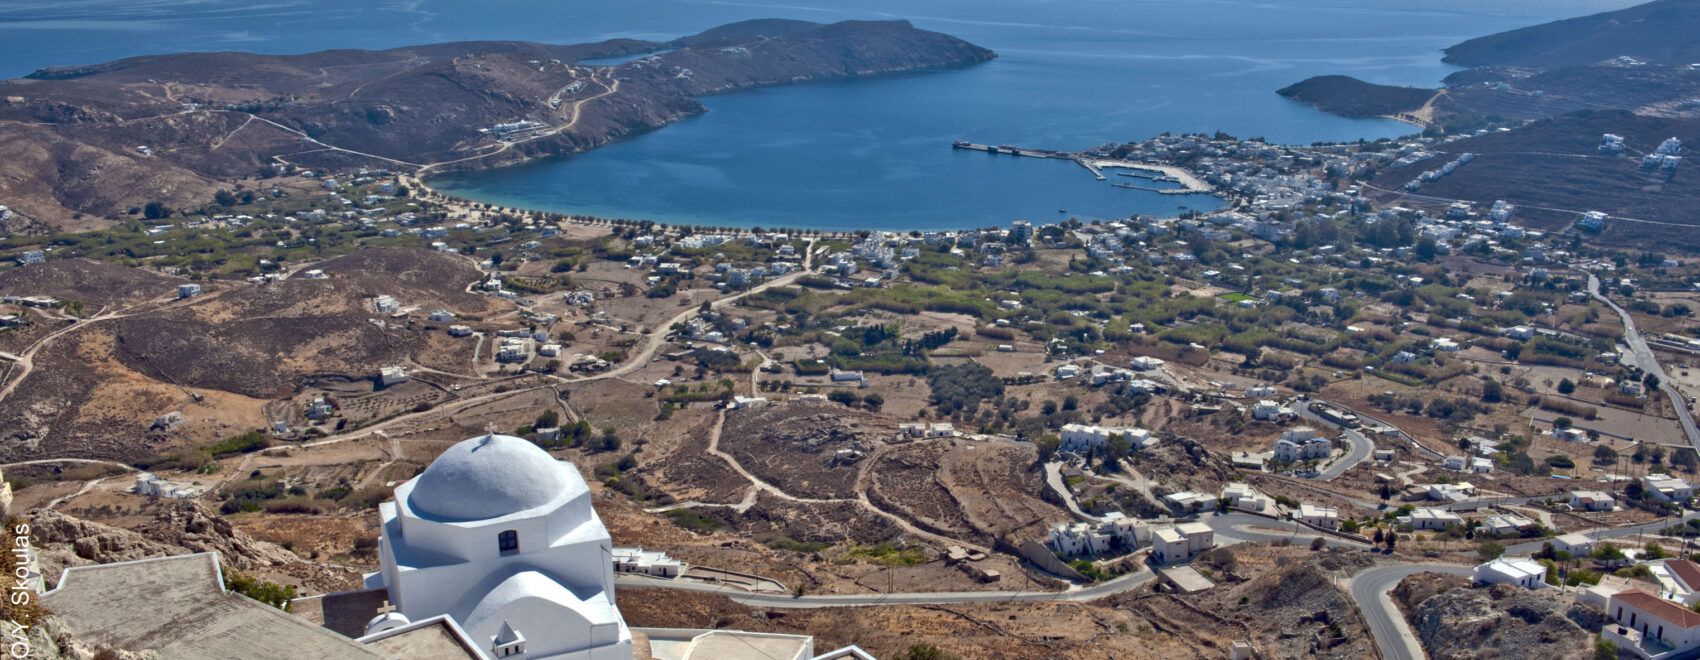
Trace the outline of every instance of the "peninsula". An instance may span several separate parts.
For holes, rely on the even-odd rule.
[[[15,212],[0,225],[0,234],[92,229],[110,225],[149,201],[175,207],[206,203],[234,180],[270,177],[277,173],[365,166],[417,173],[500,166],[539,157],[584,151],[706,111],[696,97],[758,86],[972,65],[995,57],[994,52],[944,34],[916,29],[906,21],[849,21],[827,25],[795,20],[759,20],[731,24],[665,43],[624,39],[568,46],[523,42],[456,42],[379,51],[339,50],[284,56],[224,52],[145,56],[86,66],[48,68],[0,85],[0,200]],[[637,59],[601,66],[585,63],[637,55]]]

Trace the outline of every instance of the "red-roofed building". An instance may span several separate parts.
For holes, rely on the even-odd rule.
[[[1687,559],[1673,559],[1665,561],[1662,565],[1654,565],[1653,573],[1665,588],[1664,596],[1688,606],[1693,606],[1696,602],[1700,602],[1700,564]]]
[[[1601,637],[1617,644],[1621,650],[1627,650],[1649,660],[1669,660],[1691,657],[1700,652],[1700,614],[1678,604],[1640,590],[1629,590],[1613,595],[1609,601],[1607,612],[1614,622],[1605,626]]]

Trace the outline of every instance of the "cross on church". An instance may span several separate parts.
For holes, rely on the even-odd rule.
[[[382,606],[377,609],[377,613],[381,615],[386,615],[395,611],[396,609],[387,599],[383,601]]]

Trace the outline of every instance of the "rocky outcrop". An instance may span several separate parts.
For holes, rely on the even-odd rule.
[[[1592,634],[1577,624],[1573,618],[1587,620],[1582,613],[1571,613],[1572,604],[1555,593],[1523,589],[1503,584],[1485,588],[1472,588],[1466,577],[1424,573],[1403,580],[1392,594],[1430,657],[1464,660],[1498,658],[1580,659],[1590,657],[1592,650]]]
[[[1313,77],[1279,90],[1278,94],[1333,114],[1356,118],[1397,116],[1419,110],[1438,93],[1436,89],[1379,85],[1342,75],[1326,75]]]
[[[218,553],[221,568],[302,584],[312,590],[327,591],[355,586],[360,576],[353,571],[316,565],[275,544],[254,539],[231,524],[208,505],[197,501],[179,501],[165,505],[148,521],[131,530],[83,520],[53,510],[35,509],[26,515],[47,587],[54,588],[65,568],[205,552]]]

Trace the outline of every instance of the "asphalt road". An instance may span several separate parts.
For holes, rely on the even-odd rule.
[[[1672,402],[1682,428],[1690,444],[1700,452],[1700,429],[1695,423],[1686,399],[1674,386],[1635,325],[1631,315],[1600,292],[1600,281],[1591,271],[1588,275],[1588,288],[1591,296],[1607,305],[1617,313],[1625,327],[1624,340],[1631,353],[1632,362],[1646,372],[1658,376],[1660,383],[1660,388]]]
[[[1688,519],[1700,518],[1700,513],[1686,510],[1680,518],[1663,518],[1647,523],[1631,526],[1592,530],[1580,532],[1592,539],[1617,539],[1639,535],[1653,535],[1670,526],[1680,524]],[[1544,543],[1550,542],[1549,538],[1508,546],[1505,555],[1525,555],[1540,551]]]
[[[1352,599],[1364,616],[1385,660],[1419,660],[1427,656],[1387,593],[1406,577],[1423,572],[1436,572],[1467,576],[1471,575],[1471,569],[1459,566],[1423,565],[1406,565],[1374,568],[1362,572],[1353,577],[1350,590]]]
[[[1357,430],[1339,427],[1351,447],[1347,455],[1336,461],[1315,478],[1325,481],[1333,480],[1351,468],[1370,458],[1374,447],[1373,442]],[[1298,413],[1304,419],[1331,426],[1336,426],[1312,412],[1310,406],[1312,402],[1304,400],[1298,407]]]
[[[990,602],[1063,601],[1090,601],[1141,587],[1156,578],[1150,569],[1143,570],[1095,585],[1055,592],[1043,591],[905,592],[886,594],[810,595],[767,594],[751,593],[738,588],[674,579],[661,579],[622,574],[615,577],[618,588],[660,588],[722,594],[735,602],[754,607],[804,609],[827,607],[846,607],[907,604],[946,604]]]
[[[987,602],[1051,601],[1089,601],[1129,591],[1147,584],[1155,578],[1153,571],[1147,568],[1099,584],[1058,591],[905,592],[886,594],[808,595],[753,593],[739,588],[677,579],[661,579],[629,574],[616,575],[616,585],[622,588],[661,588],[721,594],[738,603],[756,607],[805,609],[809,608],[865,606],[900,604],[941,604]],[[1285,539],[1298,543],[1308,543],[1319,534],[1290,521],[1278,521],[1242,513],[1231,513],[1222,515],[1208,515],[1199,519],[1216,531],[1217,547],[1245,542],[1265,542]],[[1326,537],[1330,546],[1362,548],[1366,546],[1334,537]],[[1252,527],[1287,529],[1283,532]]]

